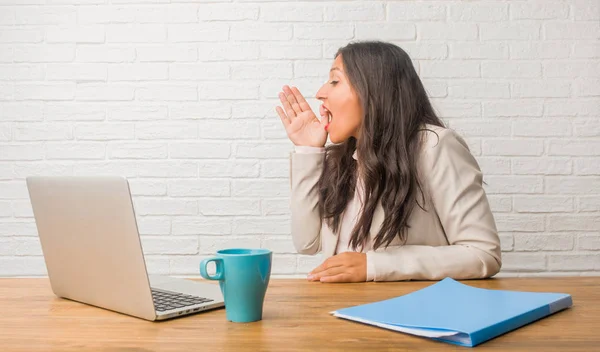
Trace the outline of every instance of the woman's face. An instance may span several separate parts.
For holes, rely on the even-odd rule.
[[[359,129],[364,115],[362,107],[357,94],[351,85],[345,72],[341,55],[338,55],[333,64],[329,73],[329,79],[318,91],[316,97],[323,102],[320,108],[320,115],[329,118],[329,123],[326,128],[329,134],[329,138],[332,143],[340,143],[352,136],[358,138]]]

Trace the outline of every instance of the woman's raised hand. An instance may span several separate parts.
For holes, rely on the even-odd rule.
[[[295,86],[291,88],[287,85],[283,87],[283,91],[278,94],[283,107],[277,106],[276,110],[281,119],[290,140],[297,146],[303,146],[324,147],[327,139],[327,132],[325,128],[328,122],[328,118],[323,116],[319,119],[314,113],[300,92]]]

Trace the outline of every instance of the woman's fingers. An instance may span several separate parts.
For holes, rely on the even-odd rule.
[[[315,275],[332,268],[338,267],[342,266],[343,262],[342,264],[338,259],[338,256],[332,256],[325,260],[325,261],[310,272],[308,273],[311,275]]]
[[[295,112],[296,114],[300,114],[303,110],[304,109],[301,109],[300,105],[290,87],[286,85],[284,87],[283,85],[283,90],[290,105]]]
[[[306,111],[311,109],[310,106],[305,99],[298,89],[297,87],[292,87],[291,90],[302,111]]]
[[[318,281],[325,283],[341,283],[352,282],[354,281],[351,274],[345,273],[341,273],[336,275],[323,277]]]
[[[291,122],[289,118],[287,117],[285,113],[281,107],[277,106],[276,109],[277,112],[285,128],[287,129]]]
[[[318,281],[325,277],[329,277],[348,272],[347,271],[347,268],[342,266],[337,266],[339,267],[333,267],[308,276],[307,279],[310,281]]]
[[[284,93],[279,93],[279,97],[287,116],[290,120],[296,117],[297,115],[295,111],[292,107]]]

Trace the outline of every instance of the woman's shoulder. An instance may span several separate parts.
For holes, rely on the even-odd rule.
[[[431,125],[424,125],[420,132],[421,145],[420,150],[420,159],[426,163],[431,162],[439,161],[442,155],[449,156],[460,156],[472,158],[471,152],[467,143],[455,130],[440,126]],[[430,159],[426,161],[422,159]]]
[[[463,138],[454,130],[449,128],[434,125],[426,124],[420,130],[420,137],[421,141],[422,151],[428,151],[453,144],[458,143],[468,148],[467,144]]]

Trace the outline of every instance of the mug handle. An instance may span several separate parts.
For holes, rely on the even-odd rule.
[[[224,276],[223,264],[223,260],[220,258],[212,257],[214,258],[210,258],[202,260],[200,264],[200,273],[203,278],[210,280],[222,280]],[[209,275],[206,269],[209,262],[215,262],[216,268],[216,272],[213,276]]]

